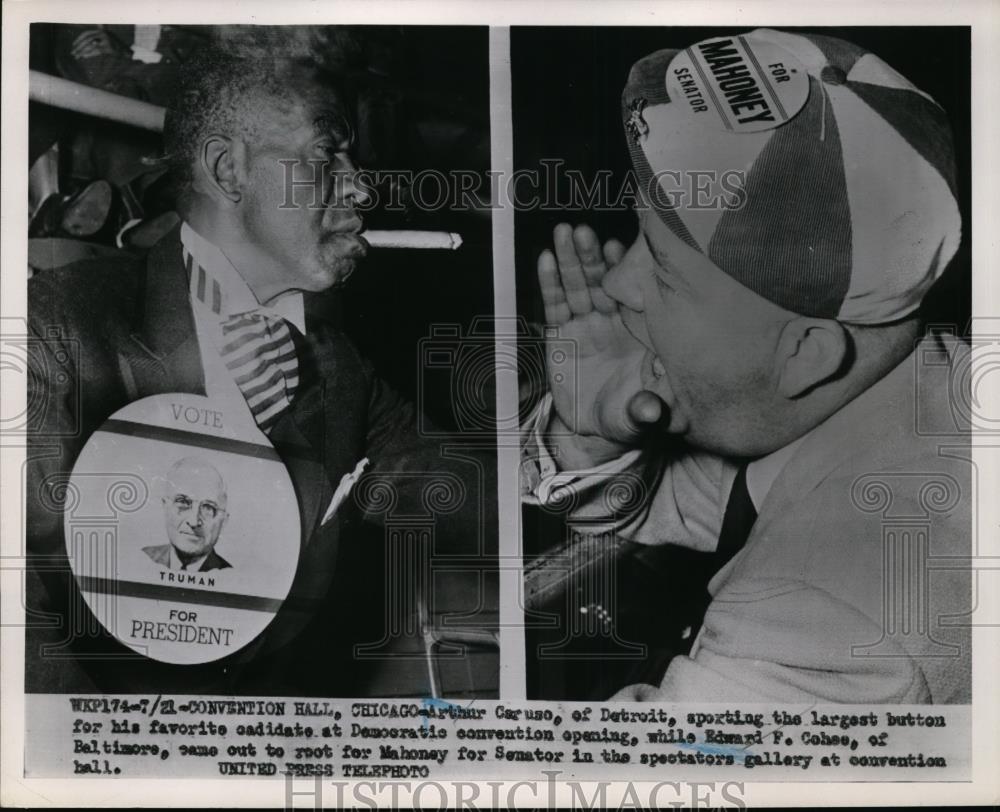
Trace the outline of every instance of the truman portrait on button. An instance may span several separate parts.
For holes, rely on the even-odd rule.
[[[228,518],[226,484],[219,472],[210,464],[202,459],[192,456],[183,458],[174,463],[165,475],[161,496],[166,530],[169,543],[144,547],[143,552],[156,563],[172,570],[200,572],[229,568],[233,566],[214,550]]]

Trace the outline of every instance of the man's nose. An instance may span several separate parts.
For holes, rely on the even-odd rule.
[[[624,255],[621,261],[607,272],[602,282],[602,288],[610,297],[631,310],[638,311],[643,311],[642,276],[644,271],[643,260],[643,254],[648,254],[640,236]]]
[[[361,170],[351,157],[345,154],[339,157],[337,164],[337,183],[336,187],[337,197],[342,201],[349,201],[355,206],[363,205],[370,200],[370,194],[367,188],[359,176]]]

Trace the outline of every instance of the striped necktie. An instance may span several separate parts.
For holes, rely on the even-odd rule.
[[[259,427],[265,432],[269,432],[285,410],[289,408],[299,383],[298,364],[294,341],[288,322],[280,317],[252,311],[231,316],[222,323],[223,343],[220,354],[246,401]]]
[[[220,320],[222,342],[219,348],[220,356],[244,397],[258,426],[266,433],[270,431],[284,412],[289,408],[299,384],[298,363],[291,324],[279,316],[256,309],[228,315]],[[222,291],[218,282],[185,251],[193,296],[218,316],[222,317]]]

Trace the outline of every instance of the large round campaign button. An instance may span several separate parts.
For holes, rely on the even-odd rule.
[[[65,539],[70,564],[88,607],[109,632],[130,649],[156,660],[181,664],[207,663],[237,651],[262,633],[288,596],[298,562],[300,542],[299,510],[291,479],[280,458],[263,433],[241,431],[209,398],[188,394],[166,394],[141,399],[119,410],[90,437],[75,465],[66,491],[64,514]]]
[[[794,118],[805,104],[809,94],[809,73],[798,59],[779,45],[749,36],[730,36],[706,39],[678,53],[667,68],[666,88],[670,98],[694,120],[706,122],[709,126],[734,133],[758,132],[778,127]]]

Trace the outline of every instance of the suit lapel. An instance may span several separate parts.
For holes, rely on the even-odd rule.
[[[231,568],[230,564],[212,549],[201,565],[199,571],[203,572],[212,571],[225,568]]]
[[[335,343],[337,339],[331,332],[326,323],[318,318],[308,323],[309,331],[308,347],[309,361],[317,386],[308,392],[301,409],[294,410],[295,417],[306,436],[315,438],[314,447],[322,450],[323,458],[328,474],[327,485],[332,485],[326,497],[327,504],[339,482],[336,472],[347,473],[352,471],[359,460],[351,455],[352,451],[345,442],[346,436],[354,436],[355,432],[348,429],[346,423],[348,397],[337,397],[337,387],[350,386],[339,366]],[[307,296],[307,320],[309,315]]]
[[[144,287],[139,296],[139,305],[128,345],[122,354],[131,371],[137,397],[170,392],[187,392],[205,395],[205,383],[189,294],[188,278],[183,263],[178,227],[153,247],[147,257]]]
[[[329,458],[326,454],[327,421],[326,417],[327,377],[315,354],[315,341],[293,331],[299,363],[300,387],[288,411],[273,427],[270,436],[289,469],[299,491],[303,518],[308,524],[303,533],[305,539],[310,540],[333,493],[328,476]]]
[[[316,406],[317,402],[321,404],[323,399],[323,384],[319,383],[295,398],[289,412],[282,416],[273,427],[269,436],[289,472],[296,489],[303,523],[302,538],[307,542],[311,539],[327,502],[332,494],[322,457],[320,441],[323,432],[322,409]]]

